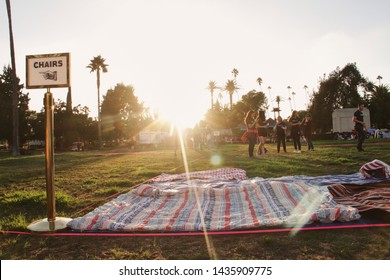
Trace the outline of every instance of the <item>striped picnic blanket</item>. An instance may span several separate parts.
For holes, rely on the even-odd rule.
[[[178,174],[168,174],[164,173],[150,180],[150,182],[164,182],[180,180],[195,179],[210,179],[233,180],[242,180],[247,179],[247,175],[245,170],[237,168],[221,168],[214,170],[198,171],[186,173]]]
[[[348,221],[360,219],[357,209],[336,203],[326,189],[314,188],[304,182],[287,182],[267,180],[260,178],[241,180],[230,180],[215,178],[211,179],[176,180],[170,181],[163,180],[144,184],[133,190],[114,199],[82,217],[75,218],[67,225],[73,229],[81,231],[170,231],[216,231],[255,228],[263,226],[301,226],[308,223],[317,222]]]
[[[375,184],[361,185],[363,186],[353,185],[335,184],[327,187],[337,203],[344,205],[349,206],[356,208],[361,212],[376,209],[382,210],[390,212],[390,181],[384,181],[384,182]]]

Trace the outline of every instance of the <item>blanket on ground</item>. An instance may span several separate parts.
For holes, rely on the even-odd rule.
[[[316,188],[302,181],[289,181],[267,180],[260,178],[237,180],[237,176],[231,176],[230,180],[225,180],[226,176],[204,179],[183,180],[177,177],[172,181],[165,181],[166,177],[144,184],[133,190],[114,199],[82,217],[75,218],[67,225],[73,229],[81,231],[95,231],[99,230],[122,231],[214,231],[255,228],[263,226],[285,226],[299,227],[312,222],[352,221],[360,218],[357,209],[336,203],[326,188]],[[243,174],[241,170],[222,170],[217,171],[216,175],[234,173]],[[201,178],[206,174],[198,173],[197,176]],[[195,177],[190,174],[190,178]]]
[[[237,168],[219,168],[221,169],[212,170],[200,171],[178,174],[166,174],[164,173],[150,180],[149,182],[164,182],[180,180],[197,179],[210,179],[233,180],[242,180],[247,179],[247,175],[245,170]]]
[[[382,210],[390,212],[390,181],[385,181],[387,182],[369,184],[367,185],[359,185],[335,184],[328,187],[328,188],[334,199],[337,203],[344,205],[349,206],[356,208],[361,212],[375,209]]]

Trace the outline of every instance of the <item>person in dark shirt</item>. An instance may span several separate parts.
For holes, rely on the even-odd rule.
[[[310,113],[308,113],[302,123],[304,134],[308,147],[308,151],[313,151],[314,149],[314,147],[311,139],[312,137],[312,118]]]
[[[265,112],[263,111],[259,111],[258,116],[256,120],[256,127],[258,131],[258,139],[259,144],[257,150],[257,154],[258,156],[265,155],[266,151],[265,145],[267,134],[268,123],[266,122],[265,121]]]
[[[281,145],[282,143],[283,147],[284,152],[288,152],[286,150],[286,131],[287,127],[285,122],[283,121],[281,116],[278,116],[276,126],[275,125],[277,140],[277,151],[279,154]]]
[[[254,111],[250,110],[251,111],[248,111],[245,117],[244,122],[246,126],[247,129],[246,134],[247,132],[248,144],[249,144],[248,149],[248,153],[250,158],[254,158],[254,148],[256,143],[257,137],[256,120],[255,122],[256,117],[256,113]]]
[[[293,110],[292,115],[289,120],[289,122],[291,125],[291,136],[293,140],[294,146],[294,152],[297,153],[301,153],[300,131],[301,120],[297,111]]]
[[[364,104],[359,104],[358,106],[358,110],[356,111],[355,112],[353,116],[353,122],[355,123],[355,127],[354,127],[357,133],[357,140],[358,138],[357,146],[357,150],[360,152],[364,151],[363,146],[364,141],[366,137],[366,132],[367,128],[364,122],[364,116],[363,114]]]

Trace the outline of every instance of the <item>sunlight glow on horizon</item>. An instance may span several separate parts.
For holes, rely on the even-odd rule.
[[[177,103],[167,103],[165,104],[161,104],[158,109],[154,111],[158,116],[160,120],[167,121],[177,127],[184,129],[185,128],[192,128],[199,122],[204,118],[202,112],[198,109],[194,108],[193,104],[188,103],[188,104],[181,105]]]

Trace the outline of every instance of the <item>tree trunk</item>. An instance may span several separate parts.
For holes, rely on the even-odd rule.
[[[12,156],[20,156],[19,143],[19,125],[18,102],[18,90],[16,74],[16,65],[15,60],[14,45],[12,25],[11,8],[10,1],[6,0],[7,10],[9,25],[10,47],[11,56],[12,70],[12,85],[13,89],[12,102],[12,108],[13,130]]]
[[[97,81],[98,99],[98,134],[99,148],[102,148],[103,145],[102,140],[102,136],[101,119],[101,110],[100,93],[100,69],[97,69]]]
[[[67,98],[66,107],[66,111],[70,114],[72,114],[72,98],[71,87],[69,87],[68,90]]]

